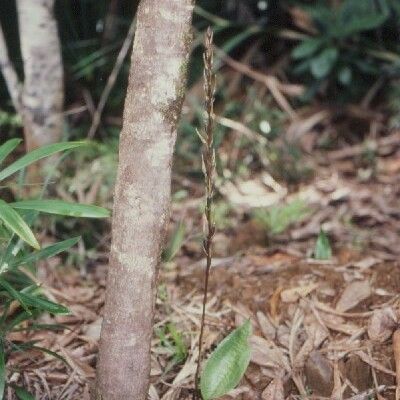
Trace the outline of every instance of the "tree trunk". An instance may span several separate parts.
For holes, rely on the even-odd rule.
[[[176,130],[184,96],[186,68],[191,42],[191,19],[194,0],[141,0],[137,15],[137,28],[134,42],[129,81],[123,119],[123,126],[120,140],[119,163],[115,192],[113,222],[113,234],[107,283],[106,299],[100,344],[100,351],[97,374],[96,400],[145,400],[148,394],[150,366],[150,350],[156,289],[156,278],[162,240],[169,214],[170,196],[171,166],[176,135]]]
[[[56,21],[53,14],[54,0],[17,0],[21,49],[24,68],[24,81],[21,98],[22,104],[22,117],[24,126],[25,142],[28,151],[60,140],[62,135],[63,117],[62,113],[64,96],[63,83],[63,70],[60,45]]]

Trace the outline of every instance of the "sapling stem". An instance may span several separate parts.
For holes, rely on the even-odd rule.
[[[215,76],[213,72],[213,32],[209,26],[205,35],[203,61],[204,59],[204,87],[205,97],[206,119],[205,129],[203,133],[198,133],[203,144],[202,161],[202,165],[205,181],[205,191],[206,203],[204,211],[205,221],[203,249],[206,256],[206,266],[204,276],[204,289],[201,322],[199,340],[199,352],[195,377],[195,399],[201,397],[199,391],[199,376],[201,367],[206,305],[207,301],[209,280],[212,261],[212,244],[215,231],[215,227],[212,210],[214,191],[215,161],[214,138],[213,125],[214,127],[214,105],[215,83]]]

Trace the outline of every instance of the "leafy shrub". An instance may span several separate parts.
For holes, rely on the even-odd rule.
[[[397,0],[344,0],[338,8],[328,5],[323,1],[314,6],[301,6],[313,22],[314,35],[305,37],[292,51],[292,57],[297,63],[292,71],[298,75],[305,76],[309,84],[308,96],[311,96],[326,85],[331,94],[339,94],[336,89],[341,88],[346,96],[341,96],[343,100],[361,95],[368,89],[371,78],[384,75],[389,76],[400,71],[400,58],[398,54],[398,28],[396,22],[400,15],[400,7]],[[379,33],[382,39],[378,41],[375,36]]]
[[[35,268],[38,261],[49,258],[66,250],[78,242],[79,237],[69,239],[41,248],[31,228],[40,213],[44,213],[78,217],[101,218],[108,216],[108,211],[99,207],[65,202],[60,200],[35,199],[31,200],[25,200],[8,203],[0,199],[0,339],[0,398],[2,398],[6,385],[6,359],[12,351],[21,351],[33,348],[53,354],[40,347],[34,342],[19,344],[7,340],[7,335],[11,332],[21,330],[48,329],[56,326],[42,325],[33,321],[42,313],[46,312],[56,315],[69,313],[68,309],[64,306],[46,298],[45,294],[34,278]],[[23,156],[4,168],[0,170],[0,182],[23,170],[34,162],[59,152],[73,149],[82,146],[84,142],[71,142],[54,144],[37,149]],[[20,139],[11,139],[0,146],[0,166],[20,143]],[[21,388],[13,388],[22,395],[25,391]]]

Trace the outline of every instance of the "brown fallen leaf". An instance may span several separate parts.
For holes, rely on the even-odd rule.
[[[276,288],[269,301],[270,309],[270,314],[273,320],[277,321],[279,313],[279,309],[280,299],[281,299],[280,295],[283,289],[282,287],[277,287],[279,288]]]
[[[306,285],[288,289],[282,291],[280,295],[281,295],[281,300],[286,303],[292,303],[297,301],[301,298],[305,297],[313,291],[318,287],[318,284],[314,283],[313,283]]]
[[[262,400],[284,400],[284,390],[283,383],[281,378],[274,378],[269,384],[263,391],[261,396]]]
[[[283,369],[287,371],[290,370],[290,365],[289,367],[288,361],[282,349],[270,342],[265,339],[258,336],[253,335],[250,339],[251,349],[251,361],[256,364],[260,366],[272,368],[279,370]]]
[[[368,335],[370,339],[378,343],[382,343],[389,339],[396,327],[397,323],[397,319],[395,313],[391,307],[387,307],[375,310],[370,318],[368,325]]]
[[[313,391],[313,394],[323,396],[329,397],[331,395],[333,388],[333,369],[330,362],[318,351],[313,351],[307,361],[305,365],[305,373],[307,384]]]
[[[336,306],[336,310],[341,312],[345,312],[353,308],[366,299],[372,294],[372,290],[369,281],[365,280],[366,281],[356,281],[351,283],[346,287],[338,301]]]
[[[261,330],[264,336],[268,339],[272,340],[275,338],[276,334],[276,329],[275,327],[270,320],[263,312],[259,311],[258,311],[256,315],[257,315],[257,319]]]

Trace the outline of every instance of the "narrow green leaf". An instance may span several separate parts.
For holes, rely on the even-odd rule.
[[[23,388],[18,386],[13,386],[13,388],[18,399],[21,400],[35,400],[35,398],[27,391]]]
[[[3,338],[0,338],[0,399],[3,399],[4,391],[5,391],[6,379],[6,374],[5,355],[5,350],[4,345]]]
[[[19,293],[24,303],[32,307],[34,307],[41,311],[46,311],[52,314],[59,315],[66,315],[70,313],[68,308],[60,304],[51,301],[37,295],[33,295],[25,293]]]
[[[21,143],[21,139],[15,138],[17,139],[11,139],[7,141],[2,145],[0,147],[0,165],[8,155]]]
[[[41,351],[46,354],[48,354],[58,359],[67,365],[70,366],[66,359],[62,356],[55,352],[43,347],[39,346],[31,346],[32,349],[35,349]]]
[[[72,203],[61,200],[43,200],[28,200],[11,203],[10,204],[13,208],[17,209],[32,210],[46,213],[66,216],[90,218],[105,218],[111,215],[108,209],[91,205]]]
[[[318,260],[327,260],[332,258],[332,250],[331,248],[329,239],[325,232],[321,229],[315,246],[314,254],[314,258]]]
[[[0,279],[0,286],[1,286],[12,296],[13,300],[17,300],[24,309],[28,314],[32,315],[32,314],[24,300],[22,296],[23,294],[17,290],[5,280],[1,278]]]
[[[168,262],[172,260],[178,252],[180,249],[183,243],[185,236],[186,228],[184,222],[179,222],[176,227],[174,231],[167,247],[164,251],[162,257],[163,261]]]
[[[38,261],[43,259],[47,259],[56,255],[68,249],[76,244],[80,239],[80,237],[76,237],[74,238],[68,239],[54,244],[35,252],[29,253],[28,255],[17,258],[11,262],[8,269],[14,268],[14,267],[30,263],[34,263]]]
[[[8,204],[4,201],[0,199],[0,220],[3,221],[4,225],[10,230],[31,246],[39,250],[40,246],[35,237],[33,233],[29,227],[20,215]]]
[[[237,328],[232,332],[220,343],[207,362],[201,376],[200,387],[203,399],[206,400],[215,399],[222,396],[234,388],[239,383],[245,372],[250,361],[250,356],[251,350],[248,341],[251,331],[251,324],[248,319],[243,325]]]
[[[47,145],[32,151],[27,154],[16,161],[0,172],[0,181],[1,181],[18,171],[37,161],[50,156],[58,152],[72,149],[87,144],[83,141],[77,141],[75,142],[65,142]]]

